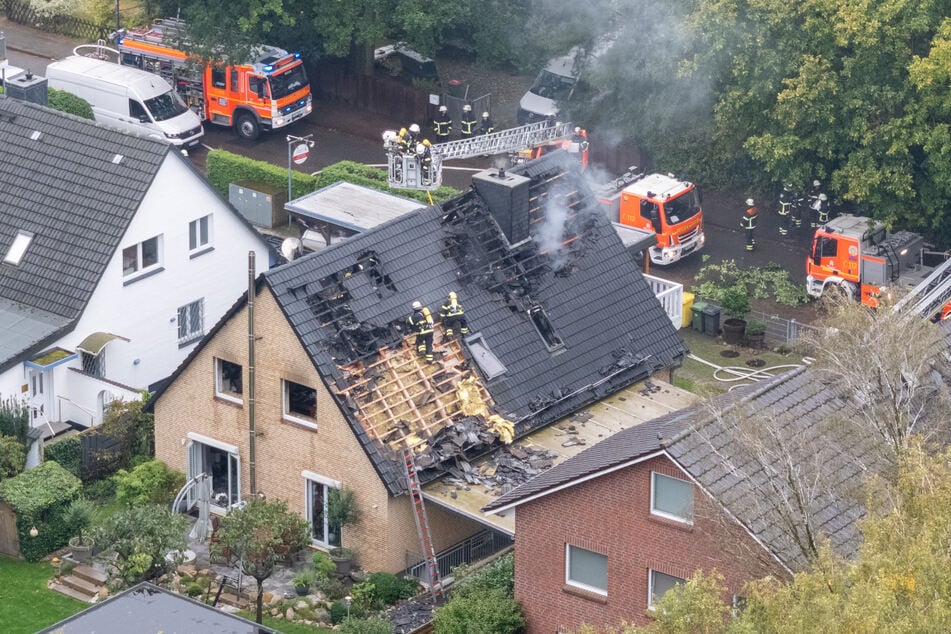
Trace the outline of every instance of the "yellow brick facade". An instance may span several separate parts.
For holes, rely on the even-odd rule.
[[[363,518],[359,525],[343,528],[343,545],[356,550],[360,565],[367,570],[397,572],[407,566],[407,555],[421,552],[410,500],[405,494],[392,499],[326,388],[266,285],[258,294],[255,304],[255,369],[256,489],[271,498],[285,499],[292,511],[306,515],[304,469],[352,488]],[[247,307],[243,308],[224,325],[171,384],[155,405],[156,457],[175,469],[187,471],[188,432],[196,433],[239,448],[241,496],[250,495],[250,443],[248,421]],[[282,378],[317,389],[317,430],[282,420]],[[481,530],[479,524],[429,503],[427,511],[435,549],[441,550]],[[243,404],[235,404],[215,396],[215,358],[242,365]]]

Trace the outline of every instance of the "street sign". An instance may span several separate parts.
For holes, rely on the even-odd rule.
[[[293,162],[296,164],[300,164],[304,163],[307,159],[309,154],[309,148],[307,143],[301,143],[294,148],[293,153]]]

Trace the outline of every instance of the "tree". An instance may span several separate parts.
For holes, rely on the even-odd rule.
[[[164,506],[153,505],[131,506],[112,515],[93,531],[94,543],[107,552],[115,553],[114,568],[112,576],[114,584],[121,587],[158,577],[174,568],[175,563],[165,558],[170,551],[185,551],[187,522],[183,515],[173,513]]]
[[[254,498],[242,508],[232,508],[221,521],[217,534],[219,541],[212,545],[213,554],[220,555],[223,549],[228,548],[237,557],[243,574],[254,577],[257,583],[256,618],[258,623],[262,623],[263,605],[263,582],[272,575],[276,563],[282,558],[284,547],[298,549],[309,543],[308,525],[301,517],[288,511],[286,502],[282,500],[268,501]]]
[[[21,444],[26,444],[28,438],[29,424],[29,411],[24,401],[10,397],[0,401],[0,435],[12,436],[18,439]]]
[[[22,472],[26,462],[26,453],[22,444],[14,437],[10,436],[0,435],[0,480],[12,477]]]

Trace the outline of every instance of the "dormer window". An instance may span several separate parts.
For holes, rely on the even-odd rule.
[[[32,240],[34,234],[23,231],[18,231],[4,258],[4,263],[15,265],[19,265],[26,251]]]

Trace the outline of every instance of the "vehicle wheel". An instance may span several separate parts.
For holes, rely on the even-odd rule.
[[[857,300],[857,291],[854,284],[846,282],[827,285],[822,296],[822,301],[819,307],[820,314],[830,314],[835,306],[837,306]]]
[[[234,125],[235,132],[240,138],[251,141],[256,140],[260,134],[260,126],[257,120],[251,115],[247,113],[241,113],[236,118]]]

